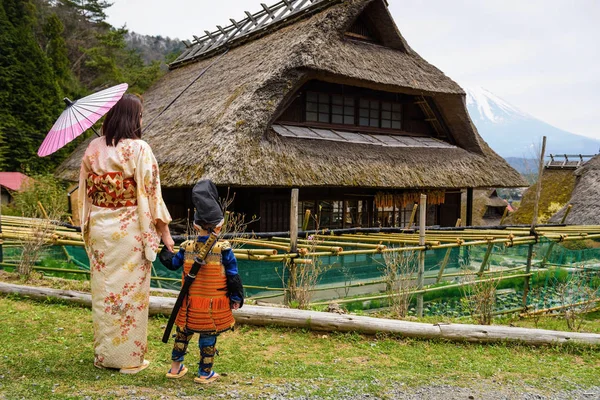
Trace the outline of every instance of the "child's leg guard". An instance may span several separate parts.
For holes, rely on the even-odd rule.
[[[202,334],[199,339],[200,355],[201,357],[199,365],[199,376],[209,376],[211,373],[214,361],[214,357],[217,352],[215,347],[217,339],[217,335],[208,335]]]
[[[186,353],[189,342],[193,336],[194,332],[189,332],[186,330],[182,330],[178,327],[176,327],[175,343],[172,352],[172,361],[182,362]]]

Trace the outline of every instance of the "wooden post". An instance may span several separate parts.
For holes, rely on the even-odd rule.
[[[467,188],[466,210],[466,226],[472,226],[473,204],[473,188]]]
[[[569,204],[566,209],[564,214],[560,222],[560,224],[564,224],[566,220],[567,217],[572,209],[572,204]]]
[[[425,244],[426,225],[426,205],[427,197],[425,194],[421,194],[420,199],[419,209],[420,213],[419,224],[419,245],[422,246]],[[419,290],[423,288],[424,284],[424,276],[425,254],[425,250],[421,250],[419,253],[419,266],[417,278],[417,286]],[[423,294],[419,294],[417,297],[417,316],[422,318],[423,314]]]
[[[290,253],[294,253],[297,251],[298,235],[298,205],[299,189],[293,188],[291,192],[290,215]],[[288,285],[288,290],[286,293],[286,302],[288,305],[291,300],[295,300],[297,283],[297,268],[295,263],[291,262],[288,265],[290,275]]]
[[[537,222],[539,205],[539,201],[541,190],[543,173],[544,165],[544,156],[546,145],[546,136],[544,136],[542,142],[542,146],[540,155],[538,173],[538,177],[536,189],[536,195],[535,199],[533,217],[531,226],[531,230],[533,231]]]
[[[407,228],[409,229],[411,228],[415,218],[418,206],[418,205],[416,202],[413,206],[412,212],[411,213],[410,220],[409,220]]]
[[[529,284],[530,276],[528,275],[524,277],[524,291],[522,301],[522,305],[525,310],[526,310],[528,293],[529,289]],[[533,244],[529,244],[528,249],[527,262],[525,272],[527,274],[529,274],[531,269],[532,258],[533,250]]]
[[[448,263],[450,255],[451,255],[452,248],[448,248],[446,251],[444,258],[440,267],[436,281],[436,284],[440,282],[442,278],[444,270]],[[459,227],[461,223],[461,218],[458,218],[455,227]]]
[[[547,251],[543,258],[541,263],[540,268],[544,268],[548,261],[550,255],[556,242],[554,242],[554,241],[550,243]]]
[[[536,189],[536,194],[532,222],[530,232],[531,235],[535,235],[535,226],[537,222],[538,214],[539,200],[541,191],[544,163],[544,157],[546,145],[546,136],[543,136],[542,145],[539,161],[538,172],[538,177]],[[530,281],[530,276],[527,275],[524,280],[524,289],[522,303],[523,307],[526,307]],[[525,274],[530,273],[531,269],[533,250],[533,244],[529,244],[526,268]]]
[[[302,230],[305,231],[309,228],[308,227],[310,220],[311,215],[311,211],[310,209],[306,209],[304,217],[302,226]]]
[[[479,276],[482,276],[489,259],[490,256],[492,252],[494,244],[493,242],[490,242],[487,249],[481,264],[480,269],[478,273]]]
[[[298,205],[299,189],[295,188],[291,191],[290,217],[290,233],[291,251],[292,253],[296,252],[297,248],[298,232]]]
[[[37,204],[41,211],[44,216],[45,219],[49,219],[49,217],[45,209],[40,201],[38,201]]]

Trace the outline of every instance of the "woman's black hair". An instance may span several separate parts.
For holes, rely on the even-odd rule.
[[[141,98],[135,95],[129,94],[125,94],[112,108],[106,115],[105,119],[102,126],[102,132],[105,137],[107,146],[116,146],[121,139],[140,139],[142,134],[141,127],[141,122],[143,107]]]

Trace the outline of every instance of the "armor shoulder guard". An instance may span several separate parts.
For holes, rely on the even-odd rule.
[[[185,252],[193,252],[194,250],[195,241],[191,240],[188,240],[181,243],[180,246],[181,249],[184,249]]]
[[[216,243],[213,249],[213,252],[217,253],[221,253],[222,251],[231,249],[231,243],[228,241],[220,241]]]

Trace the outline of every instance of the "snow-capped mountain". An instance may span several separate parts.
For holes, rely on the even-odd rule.
[[[466,89],[467,95],[467,107],[470,115],[480,134],[493,150],[503,157],[535,158],[543,136],[547,136],[546,154],[582,154],[587,155],[598,154],[600,147],[600,141],[559,129],[532,116],[512,105],[483,88]]]

